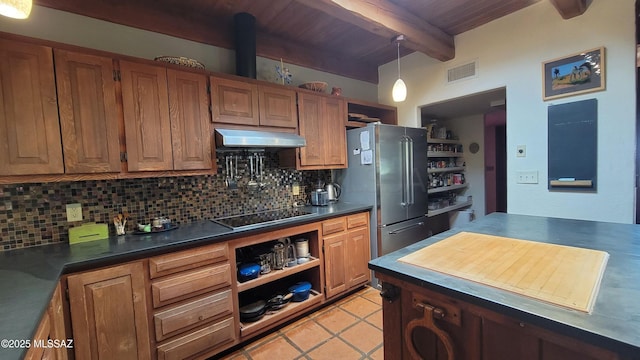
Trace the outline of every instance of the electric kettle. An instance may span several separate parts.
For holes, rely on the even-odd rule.
[[[328,195],[328,200],[333,202],[338,201],[339,198],[341,194],[341,188],[339,184],[335,183],[330,183],[325,186],[325,191],[327,191]]]

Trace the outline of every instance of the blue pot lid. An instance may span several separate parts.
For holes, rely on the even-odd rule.
[[[309,282],[299,282],[289,288],[289,291],[293,293],[305,292],[310,290],[312,286],[311,285]]]
[[[260,265],[253,263],[244,263],[246,264],[241,264],[238,269],[239,273],[244,276],[254,274],[260,271]]]

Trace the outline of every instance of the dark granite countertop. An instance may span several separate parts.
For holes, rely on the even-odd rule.
[[[145,235],[135,235],[131,234],[72,245],[64,244],[50,245],[0,252],[0,339],[31,340],[46,308],[60,276],[67,273],[76,272],[189,248],[229,240],[243,236],[283,227],[319,221],[327,218],[370,210],[370,206],[338,202],[326,207],[305,207],[314,214],[298,218],[289,218],[273,224],[246,231],[235,231],[211,221],[204,221],[181,226],[177,230]],[[0,359],[20,359],[25,349],[5,348],[3,345],[0,349]]]
[[[448,295],[559,333],[570,336],[595,345],[613,350],[633,359],[640,359],[640,225],[620,224],[495,213],[473,222],[462,228],[447,231],[371,261],[368,266],[374,270]],[[607,251],[610,255],[593,311],[589,314],[563,308],[505,291],[398,262],[397,259],[457,233],[464,231]]]

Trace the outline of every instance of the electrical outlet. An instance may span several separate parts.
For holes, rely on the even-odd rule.
[[[292,190],[292,195],[295,196],[299,195],[300,193],[300,187],[298,183],[296,182],[297,183],[293,183]]]
[[[537,184],[538,182],[538,171],[519,171],[515,173],[517,178],[516,181],[518,184]]]
[[[82,212],[82,208],[80,203],[75,203],[66,205],[67,221],[70,222],[82,221],[83,219]]]

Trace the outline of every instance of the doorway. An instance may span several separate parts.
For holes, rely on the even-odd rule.
[[[491,212],[507,212],[507,158],[506,135],[506,88],[499,88],[483,92],[430,104],[419,107],[423,127],[436,120],[452,130],[453,135],[458,135],[463,147],[464,159],[466,163],[465,176],[469,186],[462,195],[467,196],[472,196],[473,202],[471,208],[474,212],[477,219]],[[492,174],[488,174],[484,168],[488,164],[487,151],[491,152],[489,166],[493,166]],[[497,118],[491,122],[489,128],[485,122],[486,117],[491,119]],[[486,190],[489,183],[492,190]]]
[[[507,170],[506,127],[506,111],[501,109],[485,114],[484,119],[485,155],[485,214],[489,214],[495,212],[507,213]]]

